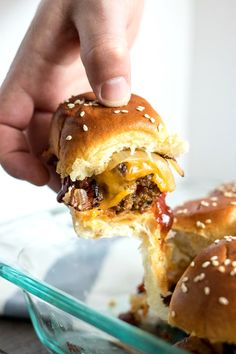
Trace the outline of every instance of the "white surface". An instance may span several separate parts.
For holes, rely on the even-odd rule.
[[[236,102],[235,98],[236,88],[236,43],[235,39],[236,31],[236,0],[196,0],[195,17],[195,40],[193,60],[189,108],[189,138],[191,145],[191,151],[189,155],[189,174],[195,176],[214,177],[219,176],[227,180],[235,179],[236,141],[235,137],[236,125]]]
[[[60,218],[65,222],[61,225],[59,224],[58,217],[53,218],[51,212],[39,212],[32,214],[34,215],[13,220],[12,222],[2,224],[0,228],[0,261],[20,267],[29,272],[40,279],[43,279],[52,265],[60,257],[62,245],[74,237],[74,233],[72,229],[67,226],[69,223],[69,214],[60,214]],[[18,290],[16,286],[2,278],[0,278],[0,313],[3,313],[4,307],[8,300],[16,294]],[[37,259],[40,265],[36,269],[31,259]],[[24,249],[26,249],[23,260],[19,261],[20,255]],[[45,244],[50,249],[49,253],[45,252]],[[44,246],[44,252],[40,253],[40,247]],[[27,253],[29,246],[31,251]]]
[[[0,83],[4,78],[9,68],[9,66],[14,57],[18,47],[29,25],[38,5],[39,0],[0,0],[0,36],[1,40],[0,55]]]
[[[193,0],[150,0],[145,2],[145,9],[142,23],[139,34],[132,53],[132,68],[133,72],[132,79],[133,91],[141,94],[149,100],[163,118],[167,125],[170,131],[179,132],[183,136],[187,136],[186,125],[187,127],[187,105],[189,93],[189,79],[192,55],[193,19]]]
[[[0,202],[0,223],[3,222],[20,217],[27,214],[32,214],[44,210],[57,207],[56,194],[47,187],[35,187],[35,186],[23,181],[17,180],[7,175],[0,166],[0,193],[1,197]],[[64,207],[61,205],[62,209]]]

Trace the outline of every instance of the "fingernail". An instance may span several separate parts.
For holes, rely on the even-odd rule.
[[[130,87],[127,81],[124,77],[117,77],[109,80],[108,80],[101,85],[100,92],[100,98],[103,104],[107,106],[111,106],[113,107],[125,105],[127,104],[130,98],[131,93],[130,91]]]

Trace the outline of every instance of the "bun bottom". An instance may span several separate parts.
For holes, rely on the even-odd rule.
[[[140,249],[143,261],[144,271],[144,281],[147,294],[147,301],[150,308],[158,317],[165,321],[168,319],[169,301],[174,287],[188,266],[198,253],[212,242],[208,239],[195,234],[177,231],[170,231],[167,236],[162,234],[159,226],[156,221],[153,213],[151,210],[141,214],[137,212],[129,212],[118,214],[109,214],[101,210],[96,210],[81,212],[76,211],[73,207],[69,207],[72,215],[74,228],[78,236],[85,238],[92,239],[122,236],[135,237],[140,239]]]
[[[163,297],[168,296],[167,266],[166,249],[165,244],[162,239],[161,231],[152,211],[148,211],[142,214],[135,212],[129,212],[110,216],[102,211],[96,211],[96,214],[91,215],[91,211],[87,212],[79,212],[72,208],[70,208],[73,220],[74,228],[78,236],[85,238],[94,239],[105,237],[124,236],[140,238],[140,249],[142,256],[144,268],[144,280],[147,293],[147,302],[150,307],[157,316],[166,321],[168,316],[168,308],[163,301]]]
[[[75,231],[79,237],[94,239],[105,237],[123,236],[134,237],[139,237],[141,238],[152,232],[157,228],[157,224],[152,212],[150,211],[141,214],[137,212],[129,212],[118,214],[119,215],[114,214],[110,215],[102,210],[96,210],[81,212],[76,211],[74,208],[70,207],[70,211],[72,215],[73,223]]]

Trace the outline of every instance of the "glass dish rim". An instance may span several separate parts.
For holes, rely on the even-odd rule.
[[[37,297],[63,311],[114,337],[124,343],[139,351],[141,351],[146,354],[155,354],[159,349],[161,354],[183,354],[184,352],[180,349],[172,346],[160,338],[148,333],[143,330],[131,325],[116,318],[102,313],[70,295],[30,275],[16,266],[0,260],[0,277],[1,277],[14,284],[23,290]]]

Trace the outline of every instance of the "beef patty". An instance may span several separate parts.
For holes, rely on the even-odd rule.
[[[97,207],[99,208],[100,203],[104,198],[105,191],[99,186],[94,178],[86,178],[82,181],[71,181],[70,177],[66,177],[62,182],[62,187],[57,198],[59,202],[64,202],[69,205],[80,211],[87,210]],[[134,192],[121,200],[118,205],[111,208],[116,214],[129,210],[135,211],[139,211],[142,213],[149,208],[150,208],[154,200],[160,195],[160,191],[157,186],[152,180],[153,174],[150,174],[144,177],[139,178],[135,181]],[[123,162],[116,167],[119,173],[125,175],[126,171],[126,167]],[[70,198],[65,201],[64,197],[69,190],[70,187]],[[83,202],[81,204],[81,198]]]

